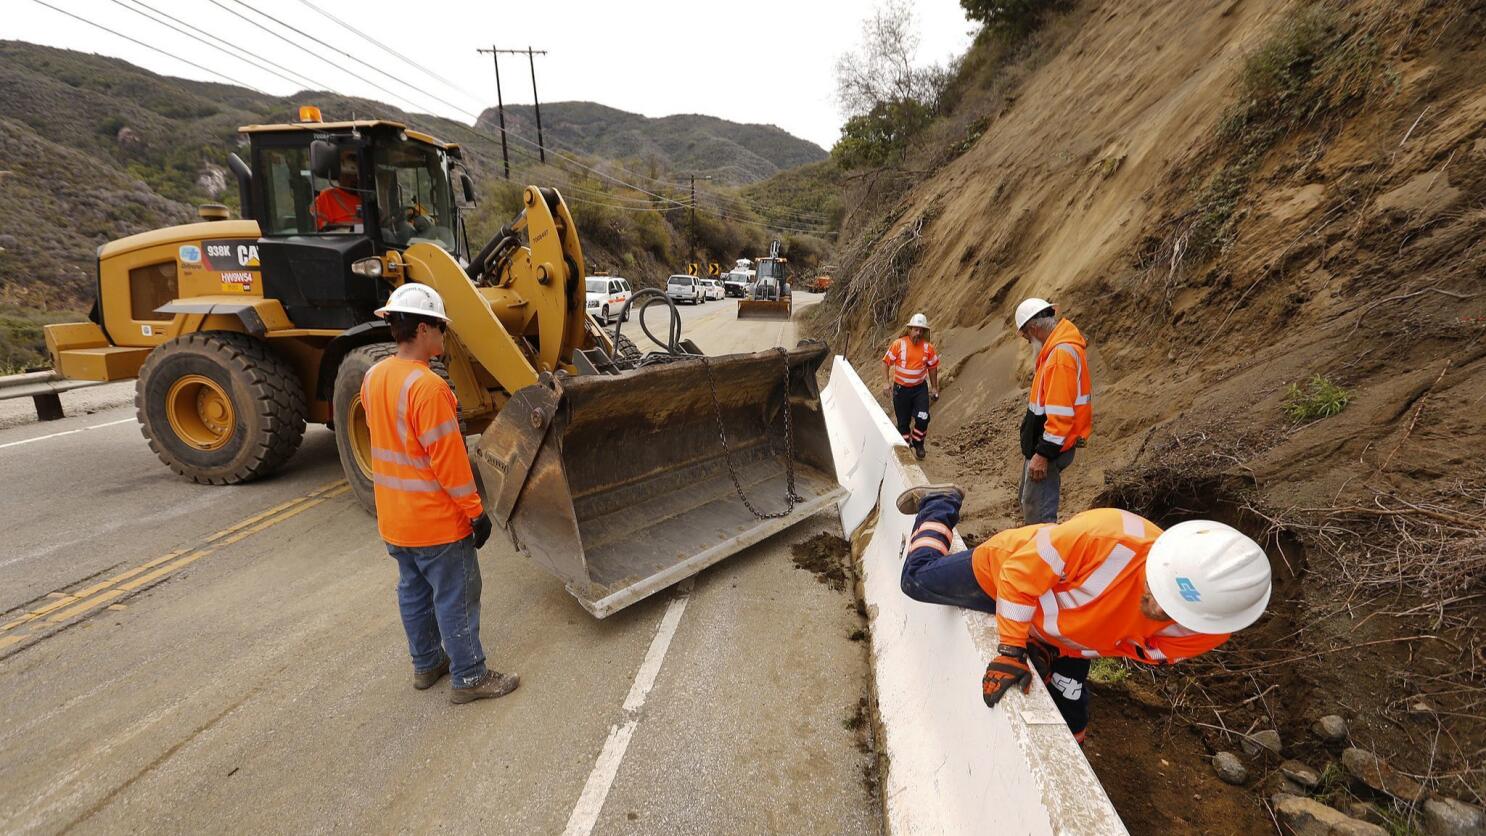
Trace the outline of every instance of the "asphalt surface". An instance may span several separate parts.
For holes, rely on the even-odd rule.
[[[536,833],[878,832],[880,807],[864,780],[872,766],[847,723],[868,686],[864,647],[848,637],[861,625],[850,599],[790,564],[790,545],[836,525],[829,515],[818,516],[606,620],[593,620],[556,582],[495,537],[480,556],[484,576],[482,634],[491,666],[522,674],[522,688],[504,699],[452,707],[444,684],[415,692],[393,592],[396,573],[368,517],[345,491],[330,431],[314,427],[284,473],[259,483],[226,488],[195,485],[176,478],[151,454],[133,419],[132,384],[64,393],[68,419],[39,425],[27,400],[0,402],[0,512],[6,520],[0,574],[0,832],[435,830]],[[735,321],[733,299],[680,310],[686,333],[711,354],[793,343],[789,323]]]

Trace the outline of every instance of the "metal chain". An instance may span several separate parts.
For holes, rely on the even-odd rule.
[[[787,349],[777,347],[783,363],[784,424],[786,439],[786,486],[785,495],[786,507],[784,511],[772,513],[761,513],[752,503],[744,491],[728,442],[715,383],[708,358],[702,354],[701,358],[709,385],[724,456],[736,493],[747,509],[759,520],[783,518],[793,513],[796,502],[804,500],[797,494],[794,463],[795,453],[792,426],[792,404],[790,398],[790,372]]]

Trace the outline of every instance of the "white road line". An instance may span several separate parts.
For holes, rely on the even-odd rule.
[[[587,836],[593,830],[639,721],[639,713],[657,677],[689,598],[686,590],[678,590],[677,596],[670,602],[623,705],[625,720],[611,729],[564,830],[564,836]]]
[[[122,424],[137,422],[135,417],[128,418],[72,430],[64,431],[22,440],[0,444],[0,449],[12,447],[83,432]]]

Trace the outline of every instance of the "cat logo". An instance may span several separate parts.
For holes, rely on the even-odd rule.
[[[205,258],[212,270],[217,272],[240,271],[256,271],[260,269],[259,253],[256,241],[246,242],[241,239],[226,239],[224,240],[207,240],[202,242]]]
[[[237,247],[237,260],[240,267],[260,267],[257,244],[244,244]]]

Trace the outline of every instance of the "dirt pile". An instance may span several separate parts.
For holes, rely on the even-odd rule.
[[[1236,749],[1244,733],[1279,730],[1286,752],[1323,770],[1337,755],[1306,731],[1322,714],[1345,715],[1355,744],[1377,752],[1431,789],[1478,803],[1486,791],[1486,541],[1486,467],[1479,461],[1486,424],[1486,79],[1486,3],[1262,1],[1202,4],[1083,2],[1005,60],[955,118],[984,128],[967,150],[945,161],[938,147],[881,179],[894,188],[862,186],[847,219],[845,268],[812,324],[862,367],[874,368],[883,345],[912,311],[927,312],[947,369],[931,431],[929,472],[970,484],[965,527],[983,533],[1016,523],[1017,422],[1024,407],[1031,360],[1007,322],[1022,297],[1052,298],[1091,340],[1096,433],[1064,479],[1064,515],[1101,504],[1129,507],[1165,525],[1200,516],[1232,522],[1267,545],[1277,583],[1269,615],[1215,653],[1168,671],[1143,672],[1101,690],[1090,748],[1113,793],[1122,780],[1111,771]],[[1133,831],[1183,829],[1178,820],[1141,810],[1191,807],[1193,793],[1233,793],[1267,822],[1260,795],[1273,771],[1251,768],[1250,791],[1139,781],[1148,801],[1120,805]],[[1134,683],[1161,706],[1148,712],[1124,712]],[[1117,739],[1102,737],[1101,722],[1118,711]],[[1362,788],[1333,785],[1336,802]]]
[[[847,584],[851,578],[849,564],[851,558],[849,541],[828,532],[823,532],[792,546],[792,561],[797,568],[814,573],[818,581],[837,591],[845,591]]]

